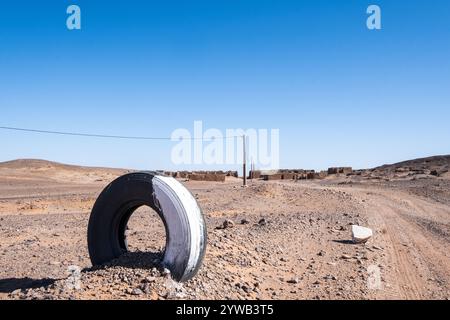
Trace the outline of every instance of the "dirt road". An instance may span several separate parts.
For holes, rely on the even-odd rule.
[[[109,181],[124,171],[88,170],[67,167],[62,174],[58,168],[50,167],[46,169],[24,170],[21,176],[15,168],[0,170],[0,297],[6,299],[283,299],[450,299],[450,180],[441,178],[420,179],[403,182],[389,182],[355,181],[350,178],[297,182],[275,182],[253,181],[248,188],[241,188],[239,179],[231,179],[223,183],[189,181],[184,183],[197,198],[206,216],[209,244],[203,267],[196,278],[182,285],[173,282],[157,268],[161,250],[164,246],[164,229],[156,214],[145,208],[134,214],[129,225],[128,240],[133,252],[104,268],[91,269],[86,243],[86,229],[90,209],[98,194]],[[365,245],[352,245],[350,227],[354,223],[374,229],[374,237]],[[81,289],[74,290],[67,287],[68,268],[71,264],[87,269],[81,273]],[[233,220],[234,228],[218,228],[226,219]]]
[[[404,192],[390,191],[373,191],[367,203],[368,207],[366,214],[368,218],[368,224],[375,229],[384,231],[380,234],[380,242],[385,243],[388,250],[388,260],[392,269],[389,282],[393,284],[392,290],[386,292],[386,297],[406,299],[447,298],[450,275],[450,248],[449,244],[450,238],[450,208],[446,205],[438,204],[433,201],[412,196]]]

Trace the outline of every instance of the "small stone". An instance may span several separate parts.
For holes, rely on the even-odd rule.
[[[266,226],[268,222],[267,220],[263,218],[264,219],[261,219],[258,223],[259,226]]]
[[[149,276],[144,279],[143,280],[144,283],[152,283],[156,281],[156,278],[154,277]]]
[[[298,278],[296,277],[294,278],[293,278],[287,281],[287,283],[292,284],[299,284],[300,282]]]
[[[131,291],[131,295],[133,295],[138,296],[143,294],[143,291],[141,289],[137,288],[136,288],[132,290]]]
[[[341,259],[348,260],[352,259],[352,256],[345,254],[344,253],[341,257]]]
[[[232,228],[235,226],[235,223],[231,220],[228,219],[224,221],[223,224],[223,229]]]
[[[368,228],[355,225],[352,225],[352,237],[353,241],[355,244],[366,243],[369,239],[373,237],[373,232],[372,230]]]
[[[12,296],[16,296],[20,294],[21,293],[21,289],[18,289],[14,290],[11,294]]]
[[[171,275],[171,271],[169,269],[165,268],[164,268],[161,273],[162,276],[165,277],[170,277]]]
[[[241,225],[248,225],[250,222],[246,219],[242,219],[241,221]]]
[[[251,293],[253,290],[247,286],[245,285],[244,284],[241,288],[244,292],[249,293]]]
[[[151,292],[151,288],[149,284],[147,283],[143,285],[142,289],[145,294],[150,294]]]

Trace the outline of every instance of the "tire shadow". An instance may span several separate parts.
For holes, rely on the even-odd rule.
[[[100,269],[104,269],[117,267],[121,267],[133,269],[151,269],[155,268],[160,269],[162,268],[162,263],[164,252],[127,252],[118,258],[104,264],[100,266],[95,266],[91,268],[84,269],[83,271],[94,271]]]

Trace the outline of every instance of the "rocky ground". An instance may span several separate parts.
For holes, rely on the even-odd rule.
[[[248,187],[243,188],[239,179],[230,179],[223,183],[189,181],[184,183],[196,197],[205,214],[209,243],[203,266],[197,277],[187,283],[179,284],[171,280],[170,273],[158,267],[165,241],[163,225],[154,212],[144,207],[133,215],[127,230],[130,253],[100,268],[91,268],[86,245],[86,228],[92,204],[105,185],[126,170],[74,167],[39,161],[16,161],[0,165],[0,299],[450,299],[450,178],[445,171],[450,161],[440,160],[411,162],[369,170],[350,176],[338,176],[316,181],[251,181]],[[366,244],[352,245],[350,228],[353,223],[374,229],[374,237]],[[73,265],[83,269],[77,282],[78,277]]]

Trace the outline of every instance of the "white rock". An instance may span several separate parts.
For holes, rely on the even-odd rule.
[[[352,234],[353,242],[356,243],[366,243],[369,239],[373,237],[373,232],[372,230],[368,228],[355,225],[353,225],[352,228]]]

